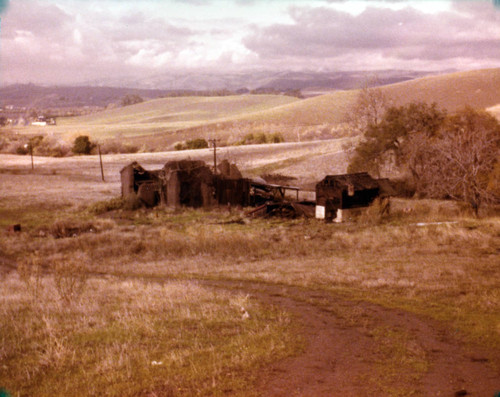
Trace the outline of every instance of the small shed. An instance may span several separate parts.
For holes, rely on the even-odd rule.
[[[316,185],[316,218],[325,219],[331,219],[336,217],[338,210],[351,209],[369,206],[381,193],[381,188],[378,180],[373,178],[367,172],[327,176]]]

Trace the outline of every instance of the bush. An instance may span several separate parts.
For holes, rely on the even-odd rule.
[[[205,139],[201,138],[196,138],[196,139],[185,141],[187,142],[179,142],[174,145],[174,149],[178,151],[181,150],[190,150],[208,148],[208,143]]]
[[[34,155],[44,156],[59,157],[64,157],[69,153],[70,149],[67,145],[61,142],[54,138],[46,137],[40,135],[30,138],[27,143],[23,143],[15,148],[15,154],[25,155],[30,153],[30,146]]]
[[[70,152],[70,146],[62,142],[58,141],[54,138],[48,138],[40,141],[38,145],[34,147],[34,151],[33,151],[35,155],[55,157],[63,157],[67,156]]]
[[[274,133],[270,135],[268,142],[271,143],[279,143],[284,142],[284,139],[281,133]]]
[[[89,137],[85,135],[81,135],[76,138],[72,149],[73,153],[76,154],[89,155],[96,145],[90,141]]]
[[[208,143],[205,139],[201,138],[199,138],[192,140],[188,140],[186,143],[186,147],[189,149],[199,149],[208,148]]]
[[[16,148],[16,154],[21,155],[25,155],[29,153],[29,151],[27,147],[24,146],[26,145],[21,145]]]
[[[247,144],[257,144],[276,143],[280,143],[285,141],[281,133],[277,133],[267,134],[263,132],[258,132],[256,133],[252,133],[246,134],[240,144],[246,145]]]

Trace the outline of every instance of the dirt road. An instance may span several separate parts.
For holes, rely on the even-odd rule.
[[[491,357],[498,357],[499,353],[465,345],[461,340],[459,331],[445,328],[437,322],[404,311],[389,309],[373,304],[345,300],[323,291],[313,291],[292,287],[233,281],[207,283],[212,286],[240,290],[265,303],[275,305],[291,313],[299,323],[305,343],[305,351],[300,355],[276,363],[263,371],[257,385],[260,396],[408,396],[469,396],[494,397],[500,390],[500,372],[491,361]]]

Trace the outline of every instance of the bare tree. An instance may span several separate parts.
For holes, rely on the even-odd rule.
[[[425,190],[432,196],[448,197],[469,203],[477,216],[482,203],[499,199],[489,187],[495,168],[500,160],[500,124],[490,113],[467,108],[448,118],[438,138],[433,140],[432,144],[427,145],[425,174],[423,176],[426,185]]]
[[[350,136],[357,136],[365,134],[367,130],[370,126],[378,126],[389,105],[389,101],[381,89],[373,86],[377,84],[376,79],[372,79],[371,81],[367,81],[362,89],[360,89],[354,103],[344,116]],[[343,145],[343,149],[346,154],[347,160],[351,171],[360,171],[362,167],[356,159],[360,151],[366,151],[367,147],[359,148],[363,141],[357,144],[353,141]],[[375,161],[370,161],[370,170],[377,175],[379,172],[379,168]],[[376,154],[371,153],[364,153],[364,156],[373,159]]]
[[[369,125],[378,125],[390,104],[389,101],[381,89],[377,87],[370,87],[376,83],[376,79],[366,83],[364,87],[359,92],[356,101],[345,117],[351,131],[355,135],[363,134]]]

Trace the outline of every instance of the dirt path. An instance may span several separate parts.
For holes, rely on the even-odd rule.
[[[373,304],[348,301],[334,296],[326,292],[248,282],[218,281],[206,283],[215,287],[240,290],[263,302],[277,306],[291,313],[300,324],[305,343],[305,351],[301,355],[275,363],[262,372],[258,385],[258,394],[262,396],[402,396],[469,396],[493,397],[500,389],[500,372],[490,361],[489,357],[495,357],[495,353],[484,349],[467,347],[461,342],[457,330],[446,329],[438,323],[403,311],[388,309]]]
[[[388,309],[371,303],[350,301],[323,291],[245,281],[212,281],[195,279],[202,285],[247,293],[251,298],[280,308],[292,314],[298,324],[305,343],[305,350],[299,355],[274,363],[261,372],[256,388],[257,395],[264,397],[310,397],[437,396],[462,396],[495,397],[500,391],[500,368],[497,360],[491,362],[491,357],[500,357],[500,352],[466,345],[461,342],[459,331],[445,328],[441,323],[400,310]],[[15,266],[11,263],[0,261],[0,274],[12,271]]]

